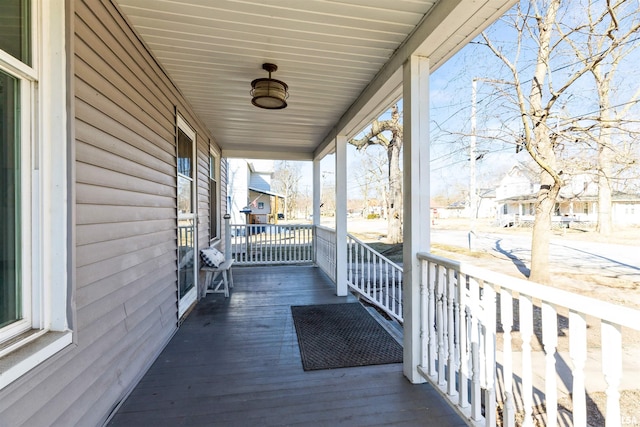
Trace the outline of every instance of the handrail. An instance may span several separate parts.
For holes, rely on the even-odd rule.
[[[606,383],[606,425],[621,425],[619,385],[623,379],[622,327],[640,331],[640,310],[620,306],[437,256],[425,252],[416,254],[421,266],[420,299],[421,356],[418,371],[438,389],[473,425],[494,426],[498,424],[508,427],[515,426],[516,412],[524,425],[533,425],[534,406],[542,404],[546,411],[546,425],[569,425],[565,412],[558,411],[558,378],[571,389],[573,409],[571,425],[586,426],[586,371],[591,378],[599,368]],[[601,344],[590,346],[587,319],[595,319],[601,330]],[[533,337],[538,338],[542,348],[532,346]],[[557,369],[558,360],[570,369]],[[558,318],[564,319],[560,333]],[[559,336],[569,336],[561,342]],[[534,363],[538,358],[544,361]]]
[[[352,235],[347,234],[347,261],[348,265],[347,278],[349,287],[402,324],[403,321],[402,294],[403,268]]]
[[[312,263],[314,259],[313,226],[306,224],[233,224],[230,226],[231,244],[231,255],[235,261],[235,265],[268,265],[289,264]]]
[[[348,234],[348,238],[349,238],[356,243],[362,246],[370,251],[377,253],[380,258],[380,259],[389,264],[402,271],[402,267],[382,254],[378,252],[370,246],[367,244],[363,242],[354,236],[350,234]]]
[[[533,298],[543,300],[562,307],[596,316],[603,320],[636,330],[640,330],[640,311],[627,307],[613,304],[575,293],[529,281],[479,267],[463,262],[452,260],[420,251],[417,255],[418,259],[426,261],[432,260],[449,269],[455,270],[483,281],[498,284],[501,288],[505,288],[518,293],[526,294]]]

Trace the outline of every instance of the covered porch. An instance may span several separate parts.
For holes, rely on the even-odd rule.
[[[148,425],[163,426],[330,425],[334,426],[393,425],[413,425],[464,426],[464,422],[430,384],[411,385],[402,375],[402,364],[393,364],[303,372],[296,335],[291,317],[290,305],[324,304],[355,301],[354,296],[336,297],[334,284],[320,269],[312,266],[252,266],[238,268],[234,272],[235,286],[229,300],[218,294],[210,294],[197,305],[160,356],[110,422],[110,426],[133,426]]]
[[[430,255],[430,179],[429,75],[509,8],[515,1],[374,2],[277,2],[260,6],[243,2],[150,2],[146,0],[118,0],[117,4],[210,131],[220,157],[302,160],[313,162],[313,226],[293,229],[267,225],[243,232],[221,232],[237,262],[252,265],[235,269],[237,288],[229,300],[207,298],[196,306],[154,366],[113,420],[114,425],[149,423],[185,424],[277,424],[314,423],[366,425],[385,424],[456,424],[487,425],[516,425],[516,417],[528,425],[541,418],[546,424],[586,425],[586,382],[589,335],[586,318],[591,316],[604,332],[597,338],[599,373],[607,384],[607,423],[620,424],[620,383],[622,378],[623,328],[638,329],[639,313]],[[399,99],[403,99],[403,269],[398,271],[354,243],[347,233],[347,142]],[[382,309],[403,319],[403,364],[305,374],[300,370],[295,337],[288,315],[290,305],[349,299],[350,290],[384,301]],[[276,64],[275,76],[291,88],[287,108],[276,112],[259,109],[250,104],[249,85]],[[320,226],[321,160],[334,154],[336,221],[331,229]],[[315,279],[304,278],[302,266],[290,274],[285,267],[255,267],[266,262],[286,263],[285,253],[295,253],[318,266]],[[557,410],[559,382],[574,396],[572,417]],[[565,368],[572,381],[564,383],[555,357],[568,352]],[[198,205],[198,215],[211,216],[210,205]],[[202,248],[209,242],[202,238],[195,247]],[[294,243],[271,242],[274,237]],[[559,333],[571,338],[559,342]]]

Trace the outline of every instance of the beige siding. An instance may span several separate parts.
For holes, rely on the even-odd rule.
[[[75,10],[70,23],[75,32],[73,39],[74,94],[75,170],[76,260],[74,299],[75,303],[75,345],[18,380],[0,392],[0,425],[28,426],[69,425],[100,425],[147,368],[177,328],[177,224],[175,131],[177,110],[197,132],[197,206],[200,228],[198,234],[200,247],[208,245],[208,217],[209,201],[208,159],[210,135],[110,1],[78,0],[72,3]],[[226,210],[226,166],[223,161],[220,201],[221,212]]]

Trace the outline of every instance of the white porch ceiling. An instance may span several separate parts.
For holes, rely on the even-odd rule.
[[[142,0],[116,0],[121,9],[208,128],[226,157],[289,159],[311,159],[325,150],[336,133],[351,136],[401,96],[401,65],[411,53],[428,56],[434,70],[508,8],[515,0]],[[250,103],[250,81],[268,75],[261,67],[264,62],[276,63],[279,69],[271,76],[287,83],[291,93],[285,110],[261,110]]]

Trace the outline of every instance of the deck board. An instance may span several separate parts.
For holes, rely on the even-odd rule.
[[[229,300],[218,294],[209,295],[197,305],[160,356],[110,421],[109,426],[275,426],[280,425],[375,426],[379,425],[418,426],[462,426],[466,425],[429,384],[412,385],[402,376],[402,364],[395,364],[303,372],[295,330],[290,311],[290,305],[338,303],[355,301],[354,297],[336,297],[330,280],[318,269],[308,266],[284,266],[280,267],[251,267],[233,268],[235,286]]]

